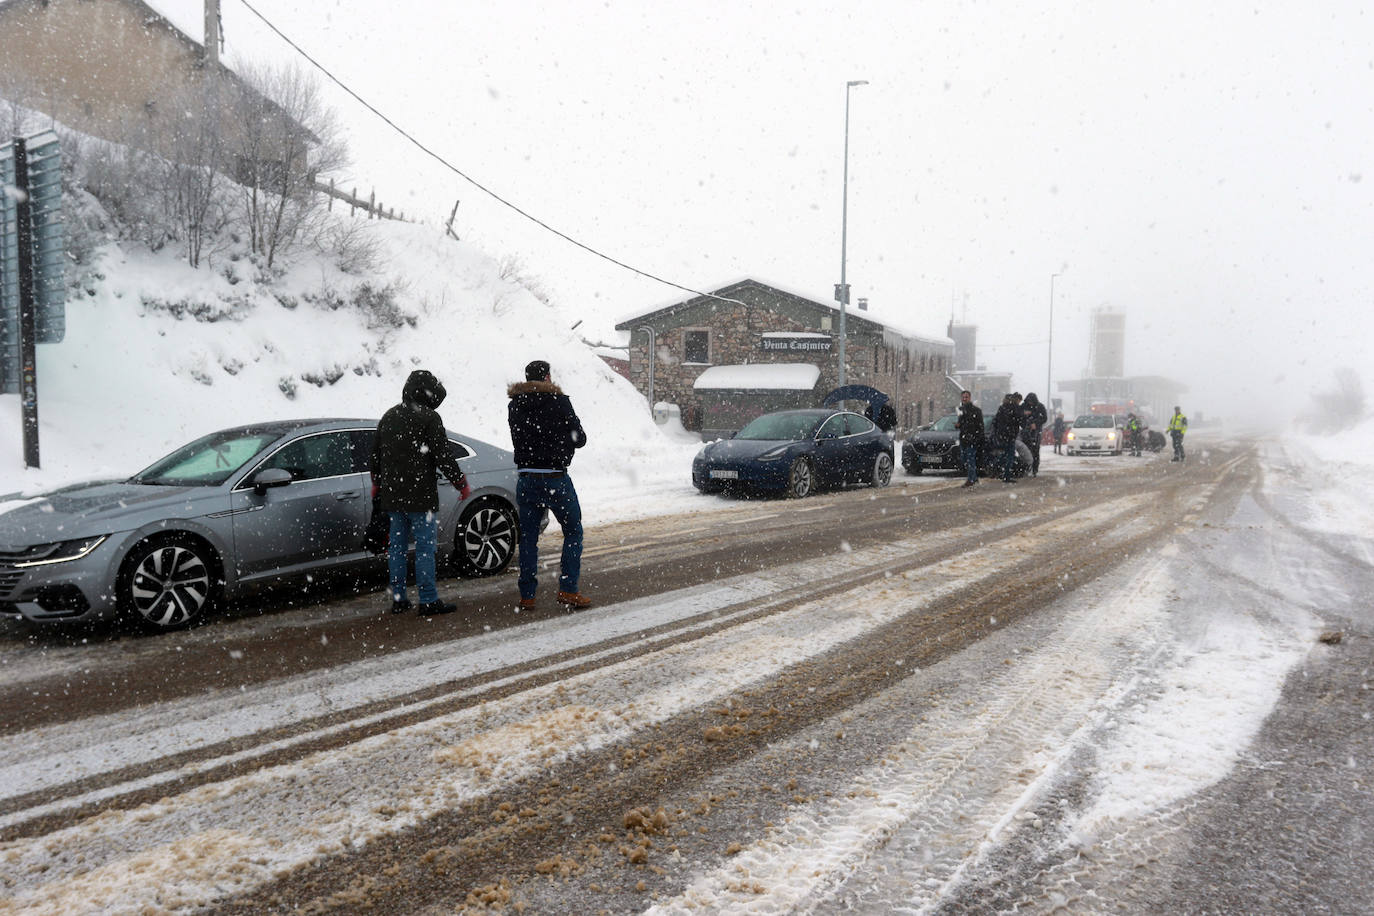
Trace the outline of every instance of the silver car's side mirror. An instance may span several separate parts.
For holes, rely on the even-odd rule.
[[[293,480],[290,472],[282,468],[268,468],[257,473],[253,479],[253,487],[255,492],[261,495],[268,489],[289,485]]]

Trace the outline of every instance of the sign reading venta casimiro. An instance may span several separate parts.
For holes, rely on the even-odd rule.
[[[760,338],[760,349],[765,352],[831,352],[834,340],[828,335],[802,332],[796,333],[771,332],[762,334]]]

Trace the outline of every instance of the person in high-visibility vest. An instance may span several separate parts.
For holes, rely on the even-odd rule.
[[[1141,441],[1143,432],[1141,423],[1138,417],[1132,412],[1128,417],[1125,428],[1128,442],[1133,456],[1137,457],[1141,456],[1142,441]]]
[[[1185,457],[1183,442],[1188,426],[1187,418],[1182,414],[1180,406],[1175,406],[1174,413],[1169,422],[1167,428],[1172,439],[1174,455],[1171,461],[1183,461]]]

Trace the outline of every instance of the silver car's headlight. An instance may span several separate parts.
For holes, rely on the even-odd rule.
[[[108,533],[79,539],[32,546],[28,548],[16,559],[6,564],[11,567],[22,568],[71,561],[85,557],[108,538]]]

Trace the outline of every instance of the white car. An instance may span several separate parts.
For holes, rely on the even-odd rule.
[[[1097,454],[1121,455],[1123,448],[1123,431],[1114,415],[1100,414],[1079,415],[1074,421],[1065,438],[1065,450],[1068,455]]]

